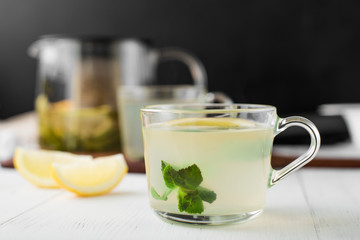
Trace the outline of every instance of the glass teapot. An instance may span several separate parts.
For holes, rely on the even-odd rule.
[[[157,82],[156,69],[160,60],[178,60],[183,62],[188,66],[194,82],[194,87],[200,92],[206,91],[207,85],[207,79],[205,70],[201,62],[191,54],[179,49],[155,49],[147,39],[92,36],[49,35],[41,37],[29,47],[29,55],[38,59],[37,88],[37,95],[35,103],[39,125],[39,143],[42,148],[84,153],[110,153],[122,151],[121,128],[119,123],[118,90],[119,86],[150,86]]]

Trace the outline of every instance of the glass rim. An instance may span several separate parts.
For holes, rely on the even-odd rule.
[[[148,105],[142,108],[141,107],[141,112],[166,113],[255,113],[272,111],[276,111],[276,107],[271,105],[259,104],[237,103],[183,103],[179,104],[166,104]],[[204,107],[211,107],[208,109],[204,109]],[[225,108],[219,108],[223,106]]]

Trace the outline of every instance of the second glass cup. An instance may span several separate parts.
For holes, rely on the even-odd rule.
[[[122,47],[124,55],[123,62],[124,68],[122,69],[121,80],[117,90],[117,99],[122,141],[122,146],[125,157],[130,162],[142,162],[144,159],[144,152],[142,140],[140,115],[140,109],[145,106],[156,104],[183,103],[199,103],[214,102],[231,103],[231,99],[224,94],[219,92],[211,93],[207,93],[207,75],[202,63],[197,57],[190,53],[181,49],[172,48],[158,49],[153,48],[138,42],[127,42]],[[168,60],[175,60],[184,63],[190,71],[193,82],[190,84],[171,84],[165,81],[165,83],[159,83],[159,80],[155,73],[156,66],[162,61]],[[127,54],[133,57],[126,58]]]

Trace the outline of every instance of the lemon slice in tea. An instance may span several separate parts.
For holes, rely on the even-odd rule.
[[[164,126],[180,126],[178,127],[185,126],[191,126],[210,127],[231,128],[244,128],[255,127],[256,123],[252,121],[238,118],[217,118],[213,117],[215,118],[189,118],[177,119],[169,121],[164,124]]]

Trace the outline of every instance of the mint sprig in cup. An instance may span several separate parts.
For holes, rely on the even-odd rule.
[[[201,214],[204,210],[204,206],[203,201],[207,202],[211,204],[216,200],[216,193],[210,190],[200,186],[200,185],[203,180],[199,167],[195,164],[188,167],[177,170],[169,164],[161,160],[161,169],[163,176],[164,182],[168,189],[160,196],[152,186],[151,189],[151,193],[153,198],[157,200],[168,201],[168,195],[172,193],[174,189],[177,191],[178,207],[179,211],[194,214]]]
[[[156,214],[165,219],[186,223],[214,225],[246,221],[260,215],[264,209],[267,189],[303,166],[314,158],[320,148],[320,135],[313,123],[303,117],[295,117],[281,118],[277,116],[275,107],[264,105],[242,104],[175,104],[171,105],[159,105],[149,106],[141,110],[145,156],[146,169],[148,180],[150,204]],[[308,151],[281,170],[274,170],[271,166],[271,155],[274,136],[292,126],[299,126],[305,128],[309,133],[311,141]]]

